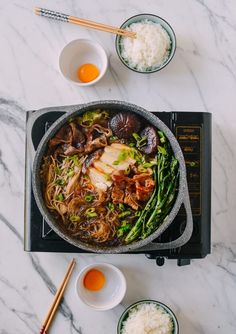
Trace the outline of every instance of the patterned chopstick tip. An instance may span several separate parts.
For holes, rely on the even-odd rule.
[[[57,20],[61,21],[68,22],[69,18],[69,15],[54,11],[42,8],[40,8],[36,7],[34,10],[35,14],[46,17]]]

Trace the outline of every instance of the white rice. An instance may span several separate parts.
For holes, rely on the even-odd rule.
[[[149,303],[147,304],[142,304],[131,310],[128,316],[127,320],[125,320],[122,329],[122,334],[173,334],[173,323],[170,315],[162,308],[153,303]]]
[[[135,39],[131,38],[122,38],[121,41],[121,55],[125,60],[131,67],[140,71],[152,70],[158,67],[164,63],[167,59],[169,55],[171,45],[171,41],[169,36],[165,29],[159,24],[153,22],[149,20],[143,20],[143,21],[136,23],[131,24],[126,30],[136,32],[137,36]]]

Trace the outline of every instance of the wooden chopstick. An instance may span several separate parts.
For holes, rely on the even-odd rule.
[[[103,24],[88,20],[78,18],[70,15],[68,19],[70,23],[72,23],[88,27],[99,30],[116,34],[129,37],[134,38],[136,37],[136,33],[126,30],[116,27],[111,27],[113,26]]]
[[[76,263],[75,259],[73,259],[70,264],[63,280],[54,297],[53,302],[46,316],[40,331],[40,334],[47,334],[47,331],[57,310],[66,287],[71,276],[73,270]]]
[[[95,29],[120,35],[132,38],[136,38],[136,33],[119,28],[89,20],[84,19],[54,11],[42,8],[40,8],[36,7],[34,11],[35,11],[35,14],[46,17],[54,19],[79,25],[90,28]]]
[[[35,8],[35,12],[38,16],[39,15],[71,23],[95,29],[113,33],[128,37],[135,38],[136,37],[136,33],[119,28],[115,27],[114,27],[100,23],[94,21],[82,19],[77,17],[61,13],[46,9],[40,8]]]
[[[88,27],[94,29],[119,35],[126,37],[134,38],[137,36],[132,32],[130,32],[122,29],[114,28],[115,29],[107,28],[102,26],[89,24],[83,22],[79,20],[75,20],[70,18],[69,17],[68,22],[79,25],[86,27]]]

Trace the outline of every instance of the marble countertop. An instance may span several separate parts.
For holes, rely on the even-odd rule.
[[[157,299],[169,305],[176,314],[179,321],[181,334],[195,334],[236,333],[236,226],[235,222],[236,210],[235,202],[236,198],[236,46],[235,42],[236,24],[235,0],[229,0],[144,0],[119,0],[112,2],[108,0],[87,1],[61,0],[50,2],[43,0],[17,0],[11,1],[1,0],[0,5],[0,195],[0,334],[23,334],[37,333],[55,292],[73,255],[69,254],[27,253],[23,251],[24,226],[24,182],[25,110],[50,106],[76,104],[103,99],[116,99],[128,101],[142,106],[149,110],[206,111],[213,113],[212,240],[212,254],[201,260],[193,260],[190,266],[178,267],[175,261],[167,261],[163,268],[141,255],[75,255],[77,266],[65,295],[64,301],[51,328],[50,333],[106,334],[116,333],[116,327],[119,317],[126,306],[135,301],[145,298]],[[118,26],[127,18],[137,13],[150,12],[161,16],[171,23],[177,35],[177,51],[173,61],[163,70],[153,75],[140,75],[126,69],[116,56],[113,35],[49,20],[35,16],[32,10],[34,6],[45,7]],[[88,264],[100,261],[113,263],[121,268],[127,279],[128,291],[121,305],[108,312],[96,312],[83,305],[76,297],[74,285],[79,270]],[[69,83],[60,76],[58,65],[58,55],[64,44],[76,38],[89,38],[99,41],[106,49],[109,55],[110,67],[104,79],[94,87],[81,88]]]

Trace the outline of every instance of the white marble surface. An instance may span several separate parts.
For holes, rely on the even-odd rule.
[[[57,287],[72,256],[67,254],[31,254],[23,252],[24,143],[25,113],[27,109],[48,106],[75,104],[102,99],[118,99],[132,102],[151,110],[187,110],[213,112],[213,181],[212,254],[201,260],[196,260],[188,267],[177,267],[176,261],[168,261],[161,269],[141,255],[96,255],[75,255],[78,264],[65,296],[65,300],[53,324],[50,333],[108,334],[116,333],[116,324],[124,307],[137,300],[144,298],[153,298],[164,302],[172,308],[178,317],[181,334],[213,334],[217,333],[236,334],[236,223],[236,175],[235,171],[236,153],[236,7],[235,0],[147,0],[143,1],[127,0],[88,0],[84,1],[68,0],[43,1],[37,0],[0,0],[0,7],[0,220],[0,334],[18,333],[23,334],[38,333],[40,325]],[[155,13],[167,19],[176,31],[178,48],[174,59],[170,65],[159,73],[145,76],[128,71],[117,59],[114,46],[114,36],[108,34],[36,17],[31,10],[35,5],[53,9],[83,17],[118,25],[132,15],[144,12]],[[117,265],[124,271],[128,284],[128,291],[123,303],[112,311],[104,312],[93,312],[76,299],[74,288],[76,274],[83,266],[97,261],[106,261]],[[70,84],[61,77],[58,68],[58,55],[63,46],[72,39],[81,37],[94,39],[102,43],[109,54],[110,68],[105,78],[95,87],[81,88]]]

